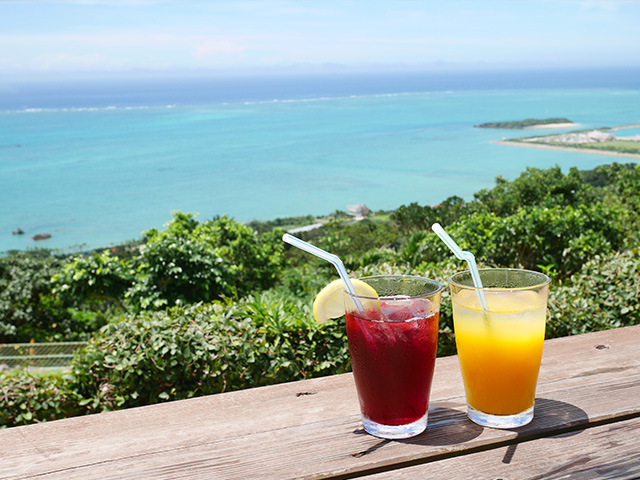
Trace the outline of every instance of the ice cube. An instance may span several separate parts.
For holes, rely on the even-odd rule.
[[[432,306],[430,301],[426,299],[416,299],[409,307],[412,314],[412,318],[425,318],[431,315],[432,310]]]
[[[408,308],[412,303],[410,299],[397,301],[395,299],[388,303],[384,301],[381,304],[381,310],[385,319],[392,320],[403,320],[407,313]],[[395,318],[397,317],[404,317],[402,318]]]

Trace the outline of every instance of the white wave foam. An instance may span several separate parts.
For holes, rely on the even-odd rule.
[[[297,99],[281,99],[259,100],[241,102],[245,105],[258,105],[265,104],[288,103],[301,103],[322,102],[349,99],[383,98],[391,97],[392,98],[406,96],[442,95],[453,94],[457,92],[451,90],[445,91],[428,91],[406,92],[371,94],[356,94],[341,96],[320,97]],[[227,105],[231,103],[225,102],[224,105]]]
[[[410,96],[439,95],[454,94],[455,91],[450,90],[446,91],[424,91],[369,94],[360,94],[327,96],[308,98],[276,98],[265,100],[252,100],[237,103],[230,101],[216,103],[219,105],[227,106],[236,104],[240,104],[248,106],[255,105],[265,105],[282,103],[287,104],[325,102],[338,101],[348,99],[387,98],[392,98]],[[136,110],[145,110],[155,108],[173,109],[179,107],[175,104],[165,104],[167,105],[151,106],[140,105],[120,106],[112,105],[96,107],[27,107],[20,109],[4,110],[0,110],[0,113],[8,114],[33,113],[81,112],[97,112],[101,111]]]
[[[97,107],[61,107],[57,108],[35,107],[27,107],[22,109],[6,110],[0,112],[5,113],[17,114],[42,113],[76,112],[93,112],[106,111],[129,110],[146,110],[152,108],[166,108],[168,109],[177,107],[174,105],[168,105],[155,107],[147,106],[119,106],[109,105],[111,106]]]

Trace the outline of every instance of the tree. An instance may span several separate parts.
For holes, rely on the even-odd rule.
[[[244,226],[225,216],[201,223],[196,220],[194,214],[174,212],[173,219],[162,232],[155,229],[144,232],[145,243],[137,260],[136,282],[126,295],[142,308],[208,301],[222,297],[243,295],[267,288],[274,284],[283,263],[283,245],[276,233],[256,234],[251,228]]]
[[[475,192],[473,206],[475,211],[491,212],[499,216],[505,216],[514,214],[521,208],[529,206],[544,206],[548,207],[561,206],[573,206],[593,200],[594,194],[591,186],[584,183],[579,171],[573,167],[566,176],[558,166],[548,169],[527,168],[518,178],[510,182],[500,176],[496,178],[496,186],[489,190],[485,189]]]
[[[55,274],[52,279],[54,291],[65,304],[74,306],[89,305],[95,307],[99,310],[104,310],[114,305],[125,312],[126,308],[122,301],[126,292],[134,283],[134,273],[130,264],[127,260],[121,259],[112,254],[108,249],[100,253],[95,253],[88,255],[80,255],[65,265],[60,272]]]
[[[58,271],[64,261],[45,250],[29,252],[13,252],[5,257],[0,257],[0,343],[12,342],[47,341],[64,334],[73,326],[52,294],[51,276]]]

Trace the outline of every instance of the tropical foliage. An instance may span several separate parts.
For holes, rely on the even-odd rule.
[[[350,366],[343,322],[339,320],[317,326],[310,311],[315,294],[337,275],[330,264],[281,242],[282,226],[316,219],[304,217],[244,225],[224,216],[200,222],[194,214],[175,212],[164,230],[149,229],[139,243],[76,255],[61,255],[46,251],[14,252],[0,258],[0,342],[87,340],[87,346],[76,355],[69,370],[39,376],[22,372],[4,372],[0,378],[0,426],[11,426],[93,412],[123,408],[349,371]],[[463,267],[429,229],[433,222],[440,222],[464,249],[474,251],[481,266],[517,267],[543,271],[552,277],[547,334],[549,338],[640,323],[640,252],[638,248],[640,209],[640,169],[632,165],[612,164],[589,171],[529,168],[512,182],[498,176],[495,187],[477,192],[470,202],[454,196],[435,206],[410,204],[355,223],[339,211],[323,220],[325,226],[299,234],[306,240],[339,255],[353,276],[390,273],[426,275],[445,284],[450,274]],[[438,355],[455,354],[450,301],[445,290],[442,305]]]

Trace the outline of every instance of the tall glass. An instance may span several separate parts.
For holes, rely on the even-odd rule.
[[[437,282],[426,278],[402,276],[377,276],[360,279],[374,288],[379,295],[378,299],[345,293],[345,304],[347,333],[353,373],[359,398],[363,426],[366,431],[375,436],[394,439],[412,437],[424,431],[427,425],[428,405],[438,343],[439,312],[442,286]]]
[[[535,394],[543,347],[550,280],[548,276],[537,272],[514,269],[481,269],[479,272],[483,287],[481,292],[475,288],[469,270],[455,274],[449,278],[451,294],[456,345],[466,394],[468,415],[472,421],[480,425],[496,428],[516,428],[527,424],[533,419]],[[486,299],[487,311],[483,310],[480,298],[482,293]]]

